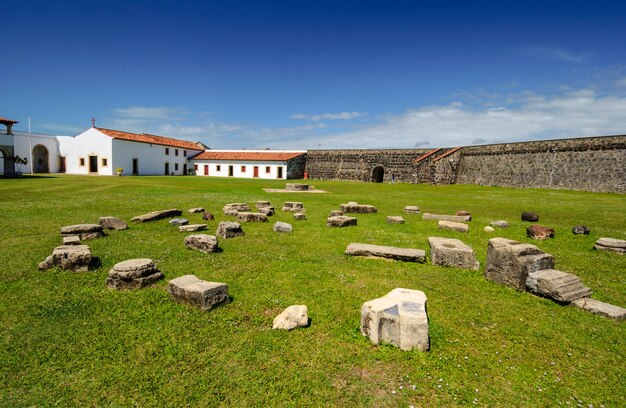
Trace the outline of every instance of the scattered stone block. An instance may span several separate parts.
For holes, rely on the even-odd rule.
[[[184,218],[174,218],[169,221],[169,224],[173,226],[183,226],[188,224],[189,222],[190,221]]]
[[[132,259],[115,264],[109,272],[105,283],[108,288],[120,290],[127,289],[129,290],[138,289],[149,286],[153,284],[164,277],[163,273],[158,270],[154,262],[150,259],[143,258],[141,259]]]
[[[426,255],[424,250],[409,248],[400,248],[388,246],[383,246],[367,244],[352,243],[347,246],[345,253],[346,255],[379,258],[383,258],[407,262],[413,262],[424,263],[426,260]]]
[[[591,289],[583,285],[582,281],[575,275],[552,269],[545,269],[529,273],[526,283],[527,290],[537,295],[551,299],[561,303],[569,303],[575,300],[583,298],[590,297],[592,293]]]
[[[471,216],[444,215],[440,214],[423,213],[422,216],[423,220],[440,220],[458,222],[466,222],[471,221]]]
[[[537,214],[533,212],[522,212],[521,216],[521,220],[523,221],[534,222],[538,222],[539,218],[538,214]]]
[[[582,298],[571,302],[571,305],[584,310],[598,315],[616,320],[621,321],[626,319],[626,309],[590,298]]]
[[[344,212],[340,210],[331,210],[329,214],[330,217],[336,216],[340,216],[344,215]]]
[[[285,202],[283,208],[282,206],[282,211],[285,212],[304,212],[304,206],[302,202]]]
[[[294,220],[301,220],[299,221],[305,220],[307,219],[306,214],[301,212],[297,212],[299,213],[294,213]]]
[[[292,225],[288,223],[280,222],[276,222],[273,226],[273,230],[274,232],[278,232],[291,233],[293,229]]]
[[[267,222],[268,220],[267,215],[263,214],[264,213],[246,212],[239,212],[236,216],[237,221],[246,223],[249,222]]]
[[[554,237],[555,233],[554,229],[540,225],[534,224],[526,229],[527,235],[529,237],[536,240],[546,240]]]
[[[439,220],[438,223],[438,227],[439,229],[450,230],[460,232],[469,232],[469,225],[463,223],[453,222],[454,221]]]
[[[307,184],[303,184],[287,183],[286,186],[286,190],[291,191],[308,191],[309,189],[309,185]]]
[[[213,214],[212,214],[209,212],[204,212],[202,216],[202,219],[206,221],[211,221],[215,219]]]
[[[339,209],[345,213],[358,213],[362,214],[367,213],[377,213],[377,208],[372,205],[367,205],[359,204],[352,202],[346,204],[341,204]]]
[[[262,208],[258,208],[257,211],[262,214],[264,214],[269,217],[275,214],[274,207],[260,207]]]
[[[578,235],[589,235],[591,230],[586,226],[581,225],[579,226],[574,226],[572,229],[573,234]]]
[[[63,237],[63,245],[80,245],[81,243],[80,237],[77,235],[69,235]]]
[[[594,246],[594,249],[599,250],[606,251],[610,251],[622,254],[626,253],[626,240],[602,237],[597,240]]]
[[[404,224],[405,222],[404,218],[400,216],[387,216],[386,219],[387,223],[390,224]]]
[[[173,279],[168,282],[168,293],[171,299],[178,303],[185,304],[197,307],[203,310],[209,310],[220,305],[226,304],[230,302],[228,287],[225,283],[211,282],[199,279],[194,275],[186,275]]]
[[[529,273],[545,269],[553,269],[554,265],[554,257],[542,251],[534,245],[519,242],[504,238],[493,238],[488,241],[488,246],[486,266],[484,274],[485,278],[491,281],[523,291],[526,289],[526,283]]]
[[[510,226],[508,222],[503,220],[495,220],[497,221],[492,221],[490,222],[490,226],[497,228],[503,228],[501,229],[507,228]]]
[[[295,328],[303,327],[307,327],[309,323],[307,306],[303,305],[291,305],[284,310],[284,311],[274,318],[273,323],[273,329],[291,330]]]
[[[485,226],[484,229],[485,232],[493,232],[496,230],[493,227],[489,226]]]
[[[99,224],[103,229],[112,230],[110,229],[117,230],[124,230],[128,228],[128,224],[120,218],[109,216],[104,217],[99,217]]]
[[[188,213],[192,214],[197,213],[204,213],[205,209],[202,207],[198,207],[196,208],[192,208],[188,210]]]
[[[188,225],[183,225],[179,226],[179,231],[184,232],[193,232],[202,231],[207,229],[207,224],[190,224]]]
[[[187,236],[184,240],[184,244],[187,248],[197,250],[206,253],[215,253],[218,249],[218,242],[216,237],[211,235],[203,234],[196,234]]]
[[[255,205],[256,208],[258,209],[268,207],[272,207],[270,201],[257,201]]]
[[[84,272],[88,271],[92,258],[90,250],[87,245],[64,245],[56,247],[53,251],[54,252],[38,265],[38,270],[46,270],[56,266],[63,270],[70,271]]]
[[[216,232],[216,236],[228,239],[228,238],[232,238],[245,235],[242,229],[240,224],[236,222],[223,221],[219,223]]]
[[[332,217],[328,217],[327,219],[327,223],[326,223],[328,227],[339,227],[356,226],[357,224],[357,218],[353,217],[345,216],[336,216]]]
[[[437,237],[429,237],[428,241],[430,248],[431,264],[464,269],[479,270],[479,264],[472,248],[457,239]]]
[[[251,211],[250,207],[245,203],[229,203],[231,204],[227,204],[223,207],[223,211],[225,215],[232,216],[236,216],[238,212],[242,211],[244,212],[249,211],[247,212]]]
[[[422,351],[427,351],[430,345],[426,295],[421,291],[401,288],[396,288],[383,297],[366,302],[361,306],[361,335],[368,337],[373,344],[378,345],[384,342],[408,351],[415,349]]]
[[[98,224],[76,224],[78,225],[73,225],[61,227],[61,234],[63,237],[68,236],[79,236],[80,240],[84,240],[102,237],[105,235],[102,226]]]
[[[420,212],[420,208],[416,206],[405,206],[403,210],[405,212],[403,213],[412,214],[419,214]]]
[[[166,210],[158,211],[149,212],[149,213],[133,217],[131,220],[133,222],[140,223],[154,221],[166,218],[176,217],[182,215],[182,211],[177,209],[170,209]]]
[[[457,211],[456,212],[456,216],[469,216],[471,215],[468,211],[464,210],[459,210]]]

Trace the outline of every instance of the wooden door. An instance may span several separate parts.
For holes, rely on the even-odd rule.
[[[209,175],[209,165],[207,164],[205,165],[204,166],[204,175],[207,176]]]
[[[258,178],[259,176],[259,168],[258,166],[254,166],[253,169],[253,177]]]

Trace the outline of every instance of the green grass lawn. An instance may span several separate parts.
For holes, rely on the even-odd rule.
[[[626,325],[486,281],[483,276],[488,238],[501,236],[532,243],[556,257],[556,268],[579,276],[599,300],[626,307],[626,256],[592,250],[594,241],[602,236],[626,239],[626,195],[470,186],[443,186],[317,181],[310,182],[329,194],[265,193],[263,187],[282,188],[285,182],[191,177],[26,177],[0,180],[0,330],[0,406],[412,406],[478,405],[483,406],[626,406]],[[200,214],[187,215],[186,210],[200,205],[217,216],[208,226],[212,235],[219,221],[228,219],[220,209],[228,202],[248,202],[251,206],[258,200],[270,200],[278,212],[265,224],[244,224],[245,237],[219,241],[222,252],[208,255],[184,248],[184,234],[164,221],[131,225],[129,230],[110,232],[106,238],[86,241],[102,266],[88,273],[37,270],[37,266],[61,241],[59,227],[72,224],[97,222],[100,216],[114,215],[129,221],[132,216],[159,209],[180,208],[191,223],[202,222]],[[373,346],[359,331],[360,305],[397,287],[423,290],[428,298],[431,344],[430,352],[405,352],[390,346]],[[426,249],[428,236],[457,237],[473,248],[482,266],[478,272],[429,265],[351,258],[342,254],[348,244],[354,242]],[[228,284],[233,303],[208,312],[172,302],[166,292],[167,280],[187,274]],[[134,291],[111,291],[103,285],[109,269],[117,262],[142,257],[153,258],[167,278],[153,287]],[[405,205],[418,205],[423,212],[450,213],[463,209],[472,212],[469,234],[438,230],[436,221],[423,221],[421,215],[402,214]],[[329,211],[350,200],[377,206],[379,213],[358,215],[358,227],[328,229],[324,222]],[[273,318],[290,304],[307,304],[312,326],[288,332],[270,330]],[[555,228],[556,238],[546,241],[528,240],[519,213],[533,210],[540,215],[540,224]],[[307,221],[293,221],[291,213],[279,212],[284,201],[303,201],[307,210]],[[507,219],[512,227],[492,233],[482,231],[489,220]],[[291,222],[295,230],[290,234],[272,233],[273,221]],[[583,223],[592,229],[590,236],[574,236],[570,228]],[[405,225],[387,225],[385,215],[404,215]]]

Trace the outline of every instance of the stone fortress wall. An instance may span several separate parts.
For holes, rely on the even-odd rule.
[[[485,145],[463,147],[459,149],[392,149],[370,150],[309,150],[307,157],[306,170],[310,178],[317,179],[368,181],[390,182],[392,177],[401,182],[443,184],[471,184],[497,186],[566,189],[600,192],[626,193],[626,135],[621,135]]]

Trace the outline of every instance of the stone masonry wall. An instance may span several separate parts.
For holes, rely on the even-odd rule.
[[[287,166],[287,170],[286,179],[304,179],[304,174],[307,158],[306,154],[297,157],[288,161]]]
[[[415,165],[411,162],[429,151],[429,149],[335,150],[313,150],[308,152],[306,170],[311,179],[371,181],[374,170],[378,165],[385,169],[383,181],[389,182],[393,173],[400,182],[443,184],[469,184],[520,187],[568,189],[601,192],[626,193],[626,136],[595,137],[474,146],[466,147],[437,161],[437,156],[445,154],[446,149]]]

